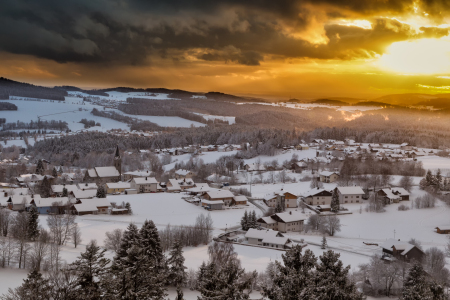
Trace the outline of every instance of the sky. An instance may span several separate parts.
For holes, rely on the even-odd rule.
[[[388,94],[403,93],[445,93],[450,91],[450,1],[442,0],[231,0],[224,1],[195,0],[16,0],[0,2],[0,76],[46,86],[73,85],[85,88],[100,88],[120,86],[173,88],[199,92],[217,91],[242,95],[305,99],[325,97],[347,97],[369,99]]]

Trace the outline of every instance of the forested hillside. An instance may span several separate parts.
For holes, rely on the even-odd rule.
[[[0,80],[0,99],[8,100],[9,96],[13,96],[33,98],[47,99],[52,100],[64,101],[66,96],[68,95],[66,91],[61,89],[51,88],[36,86],[31,84],[18,82],[1,77]]]

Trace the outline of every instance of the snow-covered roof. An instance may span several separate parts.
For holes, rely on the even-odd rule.
[[[96,197],[97,191],[95,190],[83,190],[77,189],[79,190],[74,190],[73,193],[75,197],[75,198],[80,199],[84,199],[93,198],[95,195]]]
[[[338,173],[334,172],[326,171],[322,171],[321,173],[320,171],[320,176],[324,176],[326,177],[330,176],[334,174],[338,175]]]
[[[395,187],[397,188],[391,188],[392,191],[397,194],[401,196],[407,196],[411,194],[403,188],[399,187]]]
[[[290,240],[286,237],[285,237],[277,231],[275,231],[268,229],[261,230],[250,228],[245,235],[246,238],[261,239],[263,243],[266,243],[278,245],[284,245]]]
[[[248,200],[246,196],[242,195],[237,195],[239,196],[235,196],[234,195],[233,200],[238,201],[246,201]]]
[[[404,255],[406,255],[409,251],[415,247],[415,246],[409,243],[393,239],[389,239],[387,240],[380,246],[384,249],[391,251],[394,249],[392,249],[394,246],[397,251],[403,251],[399,254]]]
[[[153,177],[141,177],[139,178],[134,178],[133,181],[137,184],[158,184],[157,180]]]
[[[84,203],[74,204],[74,208],[79,212],[96,212],[98,211],[97,207],[94,204],[86,202]]]
[[[125,172],[124,174],[136,176],[143,176],[141,177],[148,176],[150,174],[149,171],[128,171],[130,172]]]
[[[357,186],[352,186],[354,187],[337,187],[338,191],[342,194],[347,195],[358,195],[365,194],[361,187]]]
[[[392,191],[391,189],[385,188],[387,189],[382,189],[382,190],[385,194],[387,198],[392,200],[402,198],[398,195],[395,195]]]
[[[212,199],[228,198],[232,198],[234,197],[233,193],[232,193],[228,190],[215,190],[207,192],[208,196]]]
[[[62,197],[58,198],[36,198],[31,201],[37,207],[49,207],[54,205],[55,202],[55,206],[61,206],[65,205],[69,203],[69,201],[68,197]]]
[[[186,189],[186,191],[196,193],[207,192],[211,190],[212,190],[207,183],[196,183],[196,186],[192,188]]]
[[[88,169],[87,171],[89,176],[93,178],[96,177],[97,177],[97,173],[96,173],[95,169]]]
[[[112,183],[106,183],[106,186],[111,189],[129,189],[130,187],[130,183],[128,182],[116,182]]]
[[[116,177],[120,176],[120,174],[118,170],[113,166],[109,166],[105,167],[96,167],[95,170],[98,175],[98,177]]]
[[[176,169],[175,174],[182,176],[185,176],[191,172],[192,171],[181,169],[177,170]]]
[[[276,213],[275,216],[279,217],[283,222],[287,223],[305,220],[306,219],[305,215],[299,212],[295,211],[289,211],[291,212]]]
[[[170,188],[168,185],[167,189],[170,190],[181,190],[181,188],[178,182],[178,180],[174,179],[169,179],[169,181],[171,185]]]
[[[41,199],[41,196],[39,195],[34,195],[32,198],[32,195],[24,195],[17,194],[10,196],[13,205],[16,205],[21,204],[25,202],[25,204],[30,204],[33,199],[37,199],[35,200]],[[8,199],[9,201],[9,196]]]
[[[327,192],[331,193],[333,192],[328,190],[321,188],[323,189],[319,189],[315,188],[317,189],[312,189],[308,191],[303,193],[304,198],[305,197],[308,197],[316,195],[323,192]]]
[[[89,189],[93,189],[97,190],[98,188],[97,184],[95,183],[79,183],[78,185],[79,189],[83,189],[85,190]]]
[[[270,217],[263,217],[258,220],[262,220],[264,223],[269,224],[275,224],[278,222],[276,221]]]
[[[90,199],[85,199],[80,201],[83,203],[88,203],[96,206],[97,207],[110,207],[111,205],[107,198],[94,198]]]

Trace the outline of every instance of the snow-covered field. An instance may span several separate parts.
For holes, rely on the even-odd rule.
[[[219,120],[228,121],[230,125],[235,123],[235,117],[225,116],[210,115],[206,114],[196,113],[195,114],[203,116],[206,120],[210,120],[219,119]]]
[[[67,92],[70,94],[68,95],[77,95],[85,97],[100,97],[98,98],[109,100],[121,102],[125,102],[127,98],[131,97],[140,98],[144,98],[154,100],[178,100],[180,99],[172,98],[168,98],[168,94],[162,93],[150,93],[136,92],[132,92],[124,93],[116,91],[106,92],[109,96],[109,97],[104,96],[100,96],[90,95],[86,93],[76,91]]]
[[[450,158],[441,157],[437,156],[421,156],[423,157],[418,157],[417,160],[422,162],[424,169],[436,171],[438,169],[440,169],[443,175],[450,175]]]

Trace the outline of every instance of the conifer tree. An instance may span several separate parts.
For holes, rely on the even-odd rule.
[[[32,205],[28,214],[28,221],[27,234],[27,238],[32,241],[34,241],[39,235],[39,215],[36,207]]]
[[[406,278],[403,285],[402,295],[402,299],[409,300],[432,299],[440,299],[438,298],[433,298],[433,294],[430,288],[430,285],[428,281],[427,275],[420,263],[415,263],[410,269]]]
[[[51,186],[50,182],[47,178],[46,176],[45,176],[40,185],[40,194],[43,198],[47,198],[50,197],[51,191]]]
[[[58,174],[56,168],[53,168],[52,172],[52,176],[56,178],[58,177]]]
[[[106,198],[106,193],[105,189],[103,185],[99,185],[97,189],[97,192],[96,197],[99,198]]]
[[[123,233],[121,244],[118,250],[116,255],[115,260],[118,260],[127,256],[127,252],[133,245],[137,245],[139,242],[139,231],[137,227],[134,223],[130,223],[127,228]]]
[[[339,200],[339,196],[337,190],[337,188],[336,187],[333,191],[332,196],[331,205],[331,211],[336,213],[337,212],[339,211],[340,207]]]
[[[185,259],[183,255],[182,244],[177,239],[172,247],[168,261],[169,269],[169,274],[168,279],[169,283],[170,283],[178,288],[180,288],[185,285],[187,281],[187,277],[186,268],[184,265]]]
[[[278,203],[275,209],[275,213],[280,213],[284,211],[283,207],[282,207],[281,203]]]
[[[242,230],[247,231],[249,228],[249,224],[248,226],[249,220],[247,210],[245,210],[244,215],[241,220],[241,226]]]
[[[125,208],[128,210],[128,214],[131,215],[133,214],[132,207],[131,209],[131,205],[128,201],[125,205]]]
[[[256,213],[257,212],[253,211],[252,212],[249,219],[250,219],[249,224],[249,228],[255,228],[259,227],[257,225],[257,220]]]
[[[38,160],[36,167],[36,171],[35,173],[40,175],[44,175],[45,168],[44,167],[43,161],[41,160],[42,159]]]
[[[183,296],[184,296],[182,291],[181,288],[178,287],[177,290],[177,298],[176,296],[175,300],[184,300]]]
[[[312,299],[346,299],[350,300],[357,299],[364,299],[362,294],[361,294],[356,290],[356,286],[348,279],[348,273],[350,269],[350,265],[344,268],[341,260],[339,260],[340,254],[329,250],[323,253],[323,255],[319,257],[320,262],[316,264],[313,279],[314,285],[313,285],[311,294],[313,295]]]
[[[435,184],[435,179],[430,170],[428,170],[425,177],[426,186],[434,186]]]
[[[326,249],[327,247],[327,241],[325,236],[323,236],[322,240],[321,249]]]
[[[86,247],[86,251],[82,253],[78,259],[70,265],[70,269],[74,271],[77,275],[76,286],[79,299],[99,299],[103,293],[102,290],[102,285],[100,280],[103,280],[108,270],[107,265],[109,264],[110,260],[104,257],[106,250],[101,250],[97,245],[95,240],[92,240]]]
[[[2,299],[7,300],[15,300],[19,299],[36,300],[53,299],[51,298],[52,292],[52,288],[48,279],[43,278],[41,273],[36,270],[30,272],[22,285],[14,289],[14,290],[10,288],[7,295],[3,296]]]
[[[68,195],[68,191],[66,187],[63,187],[62,193],[62,197],[67,197]]]
[[[435,182],[436,188],[438,191],[441,190],[442,186],[442,178],[441,171],[442,170],[438,169],[435,177]]]

